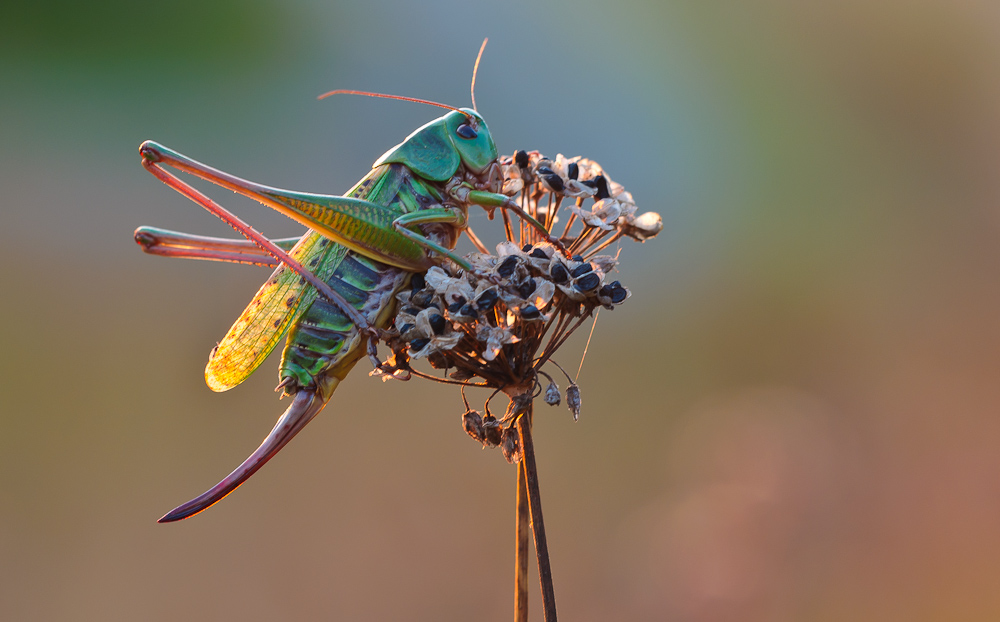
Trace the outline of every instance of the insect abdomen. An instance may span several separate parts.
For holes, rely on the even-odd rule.
[[[314,301],[289,332],[278,375],[290,394],[301,388],[322,386],[325,376],[341,376],[340,368],[353,365],[365,352],[366,346],[358,330],[344,313],[331,302],[321,298]],[[395,294],[409,279],[410,273],[380,263],[350,251],[328,280],[329,284],[376,327],[384,328],[393,320],[395,309]]]

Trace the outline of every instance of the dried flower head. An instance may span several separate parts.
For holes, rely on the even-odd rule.
[[[549,405],[561,403],[558,385],[542,370],[566,339],[600,308],[613,309],[632,296],[628,288],[608,276],[619,267],[618,255],[600,254],[612,244],[627,237],[642,242],[657,235],[663,228],[661,216],[651,211],[637,216],[634,198],[591,159],[558,155],[553,160],[535,152],[520,151],[501,160],[503,175],[502,190],[559,242],[547,242],[534,224],[502,211],[506,238],[491,254],[471,235],[481,252],[466,256],[473,269],[467,271],[450,262],[413,277],[409,289],[399,292],[395,330],[385,339],[394,352],[383,372],[399,377],[411,374],[446,382],[490,388],[506,393],[512,400],[501,420],[491,414],[487,402],[485,417],[467,406],[462,427],[483,446],[499,446],[509,462],[519,461],[521,451],[513,424],[519,416],[531,413],[532,398],[542,394]],[[412,369],[409,361],[422,358],[447,373],[448,379],[437,378]],[[569,378],[566,400],[575,420],[580,412],[580,387]],[[544,391],[538,377],[542,373],[549,381]],[[559,223],[561,210],[566,222]]]

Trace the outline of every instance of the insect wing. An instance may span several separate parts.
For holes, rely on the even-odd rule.
[[[318,294],[295,272],[281,264],[262,286],[246,308],[211,354],[205,372],[206,382],[213,391],[219,392],[228,390],[243,382],[268,356],[294,321],[306,310]],[[290,252],[291,256],[312,271],[322,280],[327,280],[340,263],[347,252],[345,247],[332,243],[317,233],[309,231]]]

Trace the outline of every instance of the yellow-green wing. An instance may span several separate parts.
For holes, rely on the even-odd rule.
[[[263,361],[274,348],[288,329],[309,307],[318,295],[317,291],[306,283],[296,272],[281,264],[263,285],[223,339],[211,353],[205,372],[206,382],[213,391],[226,391],[243,382]],[[333,242],[313,231],[308,231],[288,253],[323,281],[328,281],[349,251],[346,247]],[[400,165],[386,165],[375,168],[352,188],[345,196],[365,199],[385,205],[397,195],[406,173]]]
[[[211,353],[205,372],[206,382],[213,391],[221,392],[233,388],[245,380],[263,361],[278,343],[289,327],[309,306],[318,294],[296,272],[281,264],[263,285],[223,339]],[[317,233],[310,231],[290,250],[290,255],[325,281],[330,277],[348,251],[346,247],[331,242]]]

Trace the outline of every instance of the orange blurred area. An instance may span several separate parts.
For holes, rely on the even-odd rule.
[[[250,453],[286,406],[274,393],[276,356],[236,391],[213,395],[201,377],[208,354],[268,274],[267,270],[143,256],[131,237],[140,224],[225,236],[227,228],[141,170],[136,147],[149,138],[223,170],[263,183],[315,192],[344,192],[388,149],[438,112],[415,104],[352,97],[314,98],[334,88],[367,89],[467,106],[472,65],[482,37],[491,37],[478,74],[476,100],[503,154],[522,148],[594,158],[633,194],[640,209],[662,212],[666,229],[655,241],[624,247],[619,277],[634,296],[614,313],[602,312],[580,376],[584,409],[577,424],[564,406],[537,410],[535,442],[559,614],[566,620],[994,620],[1000,618],[1000,89],[1000,5],[985,1],[688,3],[594,2],[287,4],[175,4],[158,13],[113,1],[85,11],[73,3],[51,0],[15,8],[0,26],[0,255],[6,267],[0,275],[0,620],[510,619],[513,599],[515,469],[465,436],[459,391],[422,382],[382,383],[357,368],[318,419],[243,487],[207,512],[176,525],[157,525],[159,515],[208,488]],[[296,235],[302,229],[256,204],[204,187],[270,236]],[[587,331],[582,329],[556,359],[571,373],[578,366]],[[532,620],[542,620],[539,595],[531,592]],[[477,233],[501,226],[475,214]]]

